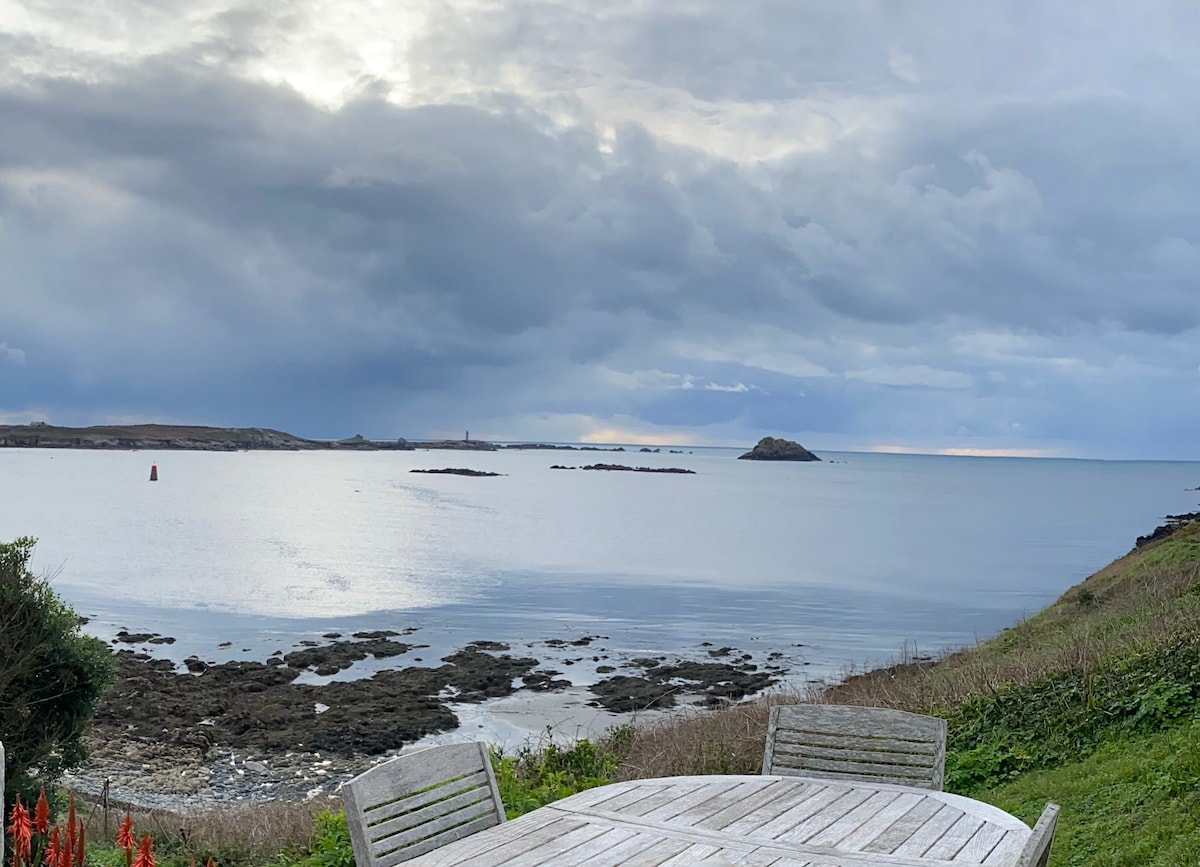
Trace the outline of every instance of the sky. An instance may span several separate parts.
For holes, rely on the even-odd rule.
[[[1163,0],[1046,3],[1039,0],[354,0],[190,0],[0,0],[0,422],[82,424],[151,421],[270,427],[317,438],[462,436],[484,439],[739,445],[781,435],[816,449],[1200,460],[1200,3]]]

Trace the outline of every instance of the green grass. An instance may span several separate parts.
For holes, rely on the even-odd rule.
[[[1089,754],[1055,768],[1025,773],[1005,784],[976,791],[974,796],[996,805],[1032,824],[1047,801],[1053,800],[1062,807],[1051,860],[1052,867],[1196,867],[1200,862],[1200,719],[1192,719],[1177,727],[1156,734],[1113,738]]]

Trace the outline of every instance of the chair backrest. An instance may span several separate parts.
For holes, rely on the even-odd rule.
[[[763,767],[763,774],[781,774],[895,783],[936,790],[942,789],[944,771],[947,724],[943,719],[890,709],[835,705],[796,704],[775,706],[771,709]]]
[[[389,867],[506,820],[486,744],[475,742],[434,747],[390,760],[355,777],[343,786],[342,795],[357,867]]]
[[[1059,805],[1049,801],[1045,807],[1022,851],[1017,867],[1047,867],[1051,847],[1060,809]]]

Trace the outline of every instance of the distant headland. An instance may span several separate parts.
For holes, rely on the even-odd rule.
[[[413,441],[402,438],[391,440],[370,440],[359,435],[337,440],[310,439],[267,428],[227,428],[204,426],[151,424],[128,425],[108,425],[74,428],[35,422],[28,425],[0,425],[0,447],[29,448],[136,450],[194,450],[217,451],[266,450],[395,450],[446,449],[476,451],[495,451],[499,447],[486,441],[465,439],[461,440]]]

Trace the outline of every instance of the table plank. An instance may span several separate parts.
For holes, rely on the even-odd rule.
[[[900,792],[895,800],[874,816],[871,820],[849,834],[838,843],[839,847],[852,851],[867,851],[866,847],[907,815],[919,803],[926,797],[923,793],[911,792]]]
[[[841,843],[844,838],[866,826],[870,827],[876,821],[876,817],[892,803],[901,797],[901,793],[885,791],[874,793],[862,803],[828,826],[805,840],[805,842],[813,845],[834,846],[842,848]]]
[[[942,805],[941,809],[922,825],[906,840],[894,849],[892,854],[901,855],[922,856],[934,845],[944,837],[963,815],[962,811],[949,805]]]
[[[925,852],[925,857],[952,860],[956,860],[968,842],[984,824],[984,820],[976,816],[963,813],[946,834]]]
[[[732,775],[632,781],[592,789],[438,849],[409,863],[416,865],[459,865],[541,867],[566,864],[593,867],[678,867],[683,864],[742,865],[756,867],[1011,867],[1030,832],[1028,826],[995,807],[945,793],[888,784],[864,784],[800,777]]]
[[[835,823],[874,795],[868,787],[856,787],[846,792],[839,798],[817,813],[808,817],[793,827],[779,834],[770,834],[773,838],[781,842],[806,842],[810,838]]]
[[[944,804],[938,800],[925,797],[918,801],[911,809],[869,843],[861,847],[861,851],[879,853],[892,853],[900,845],[910,838],[925,822],[942,809]]]
[[[811,785],[806,789],[795,789],[792,795],[782,795],[771,805],[730,824],[723,829],[727,833],[744,836],[752,834],[772,838],[825,809],[848,792],[849,788],[826,781],[823,785]],[[788,787],[778,787],[787,793]]]
[[[543,860],[603,834],[609,829],[603,826],[590,825],[576,817],[550,816],[551,821],[545,821],[546,816],[536,816],[532,812],[519,820],[506,823],[447,845],[417,858],[407,863],[444,867],[466,863],[478,864],[482,867],[515,862],[526,856]]]
[[[1016,864],[1029,833],[1022,835],[1017,832],[1010,831],[1001,840],[987,857],[982,861],[988,867],[1005,867]]]
[[[730,826],[751,815],[766,815],[777,809],[781,811],[797,809],[802,802],[821,791],[825,787],[812,785],[779,787],[759,782],[755,784],[744,784],[730,794],[731,798],[735,798],[735,802],[728,806],[713,813],[703,820],[703,826],[715,830],[729,830]]]
[[[729,791],[737,787],[737,781],[723,781],[709,786],[697,786],[668,803],[660,805],[649,811],[638,809],[637,814],[644,818],[659,820],[671,820],[679,824],[691,826],[702,816],[730,805],[726,797]],[[642,801],[636,807],[642,807]]]
[[[1012,832],[990,824],[984,824],[971,838],[960,852],[958,858],[966,861],[983,862],[991,853],[1002,839]]]

